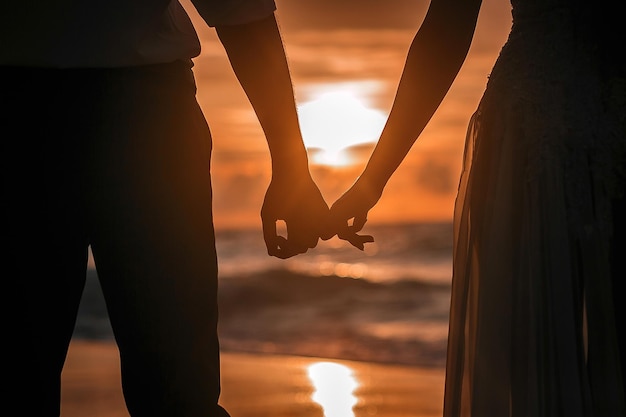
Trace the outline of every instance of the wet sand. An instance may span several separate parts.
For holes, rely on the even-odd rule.
[[[221,403],[233,417],[430,417],[441,416],[442,408],[444,373],[442,368],[430,368],[390,365],[309,357],[270,355],[224,352],[222,356],[222,390]],[[115,345],[109,342],[74,341],[71,346],[63,375],[62,404],[62,417],[128,417],[121,394],[118,353]]]

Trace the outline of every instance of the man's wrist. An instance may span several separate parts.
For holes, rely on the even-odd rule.
[[[287,152],[281,149],[281,153],[273,152],[271,156],[273,174],[284,175],[310,175],[308,161],[308,156],[304,147],[299,149],[297,148]]]
[[[272,178],[283,178],[287,180],[292,180],[294,181],[310,177],[310,173],[308,163],[305,159],[304,161],[296,162],[292,161],[278,162],[272,161]]]

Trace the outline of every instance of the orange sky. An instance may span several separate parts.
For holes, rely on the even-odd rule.
[[[333,144],[343,139],[370,142],[354,147],[353,164],[337,167],[316,164],[312,150],[310,154],[312,172],[329,205],[352,183],[362,168],[377,134],[390,108],[408,48],[428,6],[428,0],[341,0],[277,0],[279,20],[292,73],[297,102],[301,110],[303,134],[307,143],[322,141],[334,131],[343,132],[338,138],[332,138]],[[388,185],[380,202],[370,213],[369,223],[441,220],[451,220],[467,123],[483,92],[489,72],[510,29],[510,4],[504,0],[484,0],[472,48],[462,70],[442,105]],[[213,175],[215,222],[217,228],[242,227],[260,227],[259,211],[269,179],[269,155],[259,124],[229,65],[224,51],[211,28],[207,28],[188,5],[188,1],[183,3],[191,13],[202,42],[202,54],[195,60],[199,102],[205,112],[214,137]],[[328,117],[346,110],[343,120],[353,120],[353,125],[336,126]],[[315,126],[323,128],[321,132],[312,130]],[[326,111],[333,106],[339,106],[336,110]],[[318,97],[328,94],[324,100]]]

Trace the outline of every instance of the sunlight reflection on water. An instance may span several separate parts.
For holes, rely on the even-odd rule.
[[[308,367],[308,375],[312,382],[315,390],[311,398],[320,405],[324,411],[324,417],[354,417],[353,407],[357,404],[358,400],[354,393],[359,384],[355,378],[351,369],[343,365],[331,362],[316,362]]]

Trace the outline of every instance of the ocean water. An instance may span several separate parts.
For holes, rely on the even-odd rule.
[[[363,231],[374,236],[375,242],[361,251],[336,238],[321,242],[307,253],[283,261],[267,255],[260,230],[217,231],[217,247],[220,272],[219,293],[220,320],[219,329],[222,350],[227,351],[274,353],[439,367],[445,363],[452,264],[452,225],[448,223],[426,223],[370,226]],[[75,331],[75,338],[98,339],[113,339],[94,268],[90,269]]]

